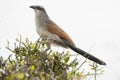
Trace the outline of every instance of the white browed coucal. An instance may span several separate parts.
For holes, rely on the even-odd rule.
[[[33,5],[35,6],[30,6],[30,8],[34,9],[35,13],[35,17],[36,27],[37,33],[42,37],[40,38],[47,39],[50,46],[50,44],[53,44],[57,45],[67,48],[69,48],[78,53],[86,58],[91,60],[101,65],[105,65],[107,64],[103,61],[84,51],[75,46],[74,42],[72,40],[67,33],[63,30],[56,24],[51,20],[47,14],[47,13],[43,7],[41,6]]]

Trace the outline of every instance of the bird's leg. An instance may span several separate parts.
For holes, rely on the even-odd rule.
[[[48,51],[50,48],[50,42],[48,38],[46,37],[41,36],[42,39],[40,40],[44,42],[42,43],[46,45],[46,48],[44,52],[43,50],[43,53]]]
[[[50,46],[47,42],[46,45],[46,49],[42,52],[45,53],[49,50],[50,50]]]
[[[46,45],[47,47],[44,52],[45,52],[49,50],[50,50],[50,44],[48,42]]]
[[[35,50],[36,49],[40,47],[40,41],[39,41],[41,37],[40,36],[36,42],[35,46]]]

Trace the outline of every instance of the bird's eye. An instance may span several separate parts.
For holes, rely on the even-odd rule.
[[[40,7],[38,9],[42,11],[45,11],[45,9]]]
[[[36,7],[36,9],[39,9],[39,7]]]

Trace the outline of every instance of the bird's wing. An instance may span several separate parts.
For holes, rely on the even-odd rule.
[[[101,65],[106,65],[106,63],[105,62],[90,54],[80,49],[75,46],[72,40],[68,35],[66,32],[65,32],[53,22],[50,20],[48,22],[47,20],[47,25],[45,25],[49,28],[47,28],[49,32],[52,32],[50,33],[55,34],[59,36],[64,42],[67,46],[68,46],[74,51],[87,58],[95,62],[100,64]]]
[[[67,33],[58,26],[53,22],[50,20],[46,21],[47,23],[47,25],[45,25],[49,28],[47,28],[50,33],[51,31],[51,33],[59,36],[59,37],[64,39],[68,41],[72,44],[74,45],[74,43]]]

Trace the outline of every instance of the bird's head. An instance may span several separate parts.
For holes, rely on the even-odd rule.
[[[47,17],[47,14],[44,8],[44,7],[36,5],[33,5],[29,7],[32,8],[35,12],[36,15],[42,15],[40,16],[46,15]]]
[[[45,12],[45,11],[44,7],[36,5],[31,6],[29,7],[33,9],[36,11],[36,10],[40,11]]]

